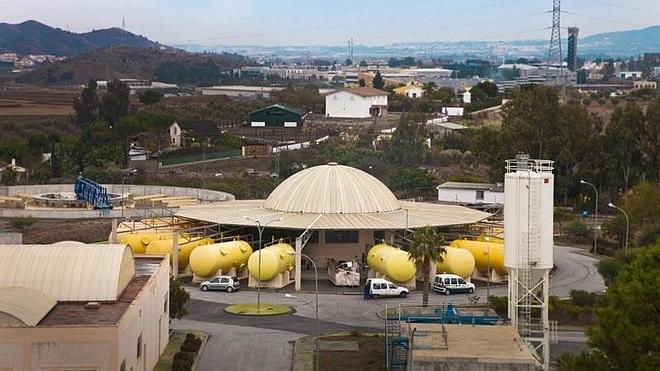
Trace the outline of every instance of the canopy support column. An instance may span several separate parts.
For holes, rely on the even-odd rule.
[[[297,236],[295,242],[295,250],[296,254],[295,257],[295,291],[301,291],[301,275],[302,247],[303,245],[301,236]]]

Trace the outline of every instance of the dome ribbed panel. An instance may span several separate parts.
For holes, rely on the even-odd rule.
[[[400,209],[398,200],[384,184],[374,177],[358,169],[340,165],[321,165],[298,172],[281,183],[270,195],[266,201],[264,208],[280,211],[299,213],[345,214],[360,213],[373,213],[393,211]]]

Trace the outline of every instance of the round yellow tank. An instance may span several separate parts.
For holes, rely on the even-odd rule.
[[[451,246],[465,249],[471,252],[474,257],[477,269],[482,273],[487,274],[488,265],[500,275],[506,275],[507,272],[504,266],[504,247],[503,243],[459,239],[451,242]],[[490,262],[488,256],[488,251],[490,251]]]
[[[145,253],[146,249],[150,242],[157,240],[171,240],[173,236],[172,232],[166,233],[153,233],[143,233],[121,234],[118,235],[118,242],[122,244],[126,244],[130,246],[134,254],[135,253]]]
[[[232,268],[236,268],[240,272],[246,267],[249,256],[252,254],[252,249],[248,243],[240,240],[200,246],[194,249],[190,255],[190,262],[191,270],[196,274],[200,276],[205,277],[215,274],[219,269],[224,273],[228,272]]]
[[[378,244],[370,249],[367,257],[367,261],[370,267],[376,271],[384,275],[393,281],[401,283],[409,281],[415,276],[416,270],[414,262],[409,259],[409,254],[405,251],[386,244]]]
[[[437,262],[436,267],[437,273],[452,273],[467,279],[471,276],[475,268],[475,258],[469,250],[446,246],[446,253],[442,262]]]
[[[184,268],[188,265],[190,254],[197,246],[212,244],[213,240],[209,238],[204,238],[191,241],[185,238],[180,238],[178,242],[179,246],[178,267],[180,270]],[[145,250],[145,254],[172,254],[173,240],[157,240],[151,241]]]
[[[253,253],[248,260],[248,268],[251,276],[261,281],[267,281],[272,279],[280,273],[293,270],[295,262],[295,257],[289,254],[289,252],[295,252],[294,248],[290,245],[281,242],[262,249]],[[261,255],[261,272],[259,269],[259,258]]]

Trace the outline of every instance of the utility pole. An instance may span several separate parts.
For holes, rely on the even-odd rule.
[[[125,17],[122,17],[122,30],[123,30],[122,34],[123,38],[122,45],[125,46],[126,46],[126,30],[125,21]]]

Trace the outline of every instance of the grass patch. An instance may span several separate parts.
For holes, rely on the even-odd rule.
[[[239,304],[231,305],[225,308],[225,312],[236,315],[257,316],[279,315],[292,313],[293,309],[289,306],[276,304],[261,304],[259,310],[257,310],[257,304]]]

